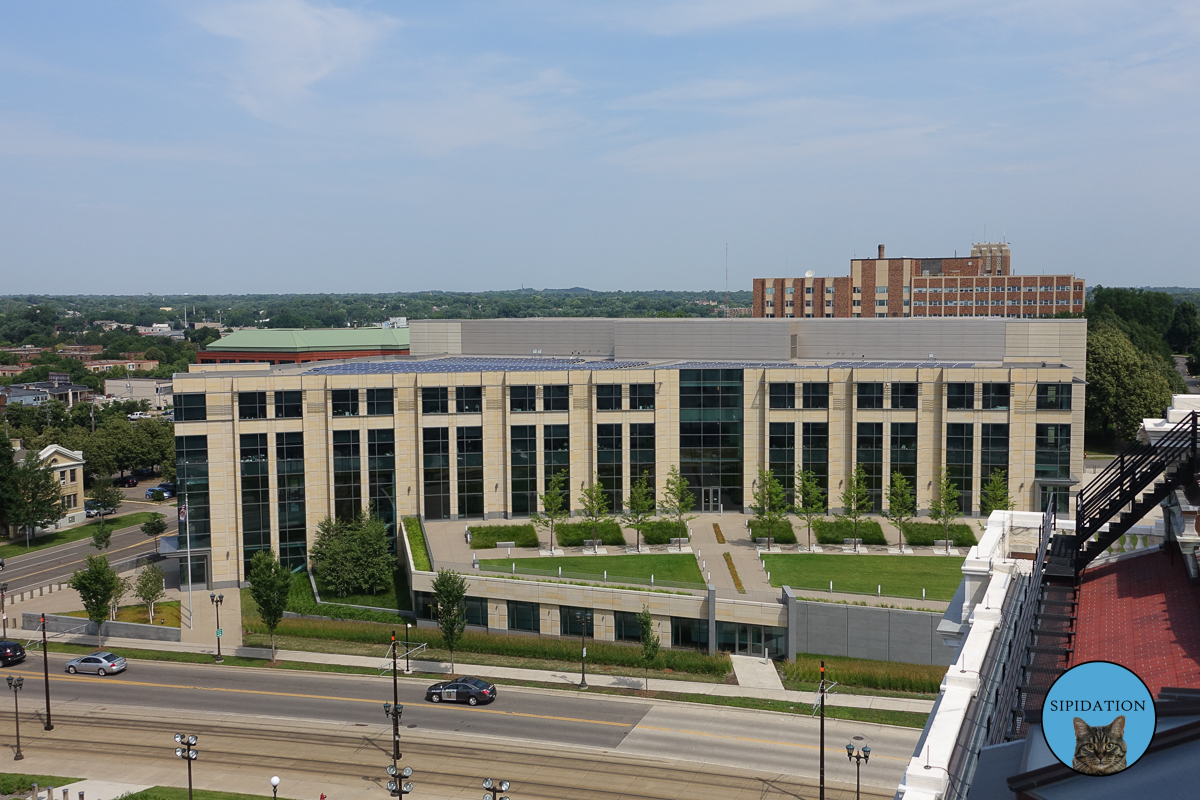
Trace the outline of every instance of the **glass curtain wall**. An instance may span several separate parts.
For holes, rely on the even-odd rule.
[[[395,497],[395,449],[394,432],[390,429],[368,430],[368,497],[372,515],[385,523],[390,549],[395,553],[396,524]]]
[[[350,431],[334,431],[333,436],[334,478],[334,504],[335,518],[342,520],[352,520],[362,512],[361,461],[360,452],[360,432],[356,430]]]
[[[510,451],[511,455],[512,511],[514,515],[528,516],[537,510],[537,455],[536,426],[511,426]]]
[[[463,518],[482,518],[484,513],[483,439],[481,426],[465,426],[456,428],[458,497],[458,517]]]
[[[995,470],[1004,470],[1007,476],[1009,461],[1009,425],[982,423],[981,428],[981,485],[986,484]]]
[[[786,492],[788,504],[794,503],[795,447],[795,423],[787,422],[771,422],[769,426],[768,446],[768,461],[770,469]]]
[[[916,499],[917,457],[917,423],[891,423],[891,469],[893,473],[898,472],[909,482],[914,503]],[[891,482],[890,474],[888,478],[889,487]]]
[[[801,465],[803,469],[813,473],[818,485],[826,491],[826,506],[828,507],[829,471],[828,463],[829,441],[828,422],[803,422],[802,427],[801,454]]]
[[[448,519],[450,515],[450,495],[449,432],[447,427],[439,428],[424,428],[422,432],[423,451],[422,456],[425,515],[427,519]]]
[[[562,488],[564,495],[568,500],[567,506],[569,509],[570,483],[570,450],[569,425],[544,425],[543,430],[544,477],[544,488],[548,491],[552,478],[560,472],[564,473],[564,482]]]
[[[618,424],[599,424],[597,428],[597,461],[598,479],[608,499],[609,512],[617,513],[621,510],[623,498],[622,489],[623,478],[622,439],[622,426]]]
[[[743,507],[743,371],[739,369],[685,369],[680,371],[680,470],[697,497],[696,509],[702,511],[716,511],[720,507],[740,511]]]
[[[655,423],[630,423],[630,483],[646,475],[652,495],[656,496],[655,435]]]
[[[973,507],[973,495],[972,491],[973,475],[972,457],[973,453],[973,423],[948,423],[946,427],[946,468],[950,480],[960,493],[959,507],[962,514],[971,514]]]
[[[1070,460],[1071,426],[1067,424],[1037,424],[1035,431],[1035,479],[1070,479]]]
[[[306,512],[303,433],[299,432],[276,433],[277,487],[279,526],[279,555],[281,563],[293,570],[303,569],[306,564]]]
[[[883,423],[859,422],[857,428],[856,466],[862,466],[866,477],[866,484],[871,502],[871,510],[876,513],[882,511],[883,482]]]
[[[247,575],[250,562],[256,552],[272,549],[270,520],[269,457],[267,433],[253,433],[239,435],[240,457],[241,509],[242,521],[244,568]]]
[[[209,499],[209,479],[207,449],[207,437],[202,435],[176,437],[177,481],[181,504],[186,504],[186,532],[190,537],[192,549],[211,547],[211,530]],[[187,547],[187,541],[181,538],[179,544],[181,551]]]

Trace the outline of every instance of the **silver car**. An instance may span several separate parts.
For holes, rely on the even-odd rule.
[[[94,673],[101,676],[123,672],[127,666],[126,659],[110,652],[99,652],[80,657],[67,662],[65,669],[67,673],[74,674],[78,672],[89,673]]]

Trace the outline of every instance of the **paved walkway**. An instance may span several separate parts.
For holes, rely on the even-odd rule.
[[[778,671],[773,663],[764,658],[739,655],[730,655],[733,668],[739,687],[771,690],[777,692],[783,691],[783,686]]]

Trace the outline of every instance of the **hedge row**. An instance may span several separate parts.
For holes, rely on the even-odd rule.
[[[910,545],[923,546],[932,546],[935,540],[944,540],[946,536],[943,527],[937,523],[923,522],[910,522],[905,524],[903,530],[906,543]],[[966,524],[952,524],[950,528],[950,538],[954,546],[970,547],[977,544],[976,538],[970,526]]]
[[[773,537],[777,544],[795,544],[797,540],[791,520],[781,520],[775,525],[773,530],[768,533],[766,524],[758,520],[750,519],[749,524],[752,539]]]
[[[588,522],[561,523],[554,528],[558,547],[578,547],[583,546],[585,540],[593,539],[593,531],[592,524]],[[597,525],[595,533],[604,545],[626,545],[626,540],[619,524],[613,521],[606,521]]]
[[[479,526],[469,528],[471,536],[471,549],[487,549],[496,547],[496,542],[515,542],[515,546],[521,548],[534,548],[540,546],[536,529],[532,524]]]
[[[820,544],[841,545],[844,539],[850,539],[854,537],[853,526],[849,521],[838,520],[834,521],[819,520],[814,522],[813,529]],[[880,523],[870,520],[861,520],[858,525],[858,536],[864,545],[887,545]]]
[[[672,538],[680,538],[680,528],[676,522],[669,520],[657,520],[647,523],[642,532],[642,541],[649,545],[669,545]],[[686,523],[683,527],[683,538],[687,538],[687,528]]]

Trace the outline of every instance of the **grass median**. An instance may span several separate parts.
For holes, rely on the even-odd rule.
[[[34,538],[28,548],[21,539],[8,544],[0,545],[0,558],[8,559],[48,548],[70,543],[91,537],[94,531],[101,525],[97,520],[75,528],[63,529]],[[154,512],[136,512],[107,518],[104,524],[106,529],[114,532],[131,527],[139,526],[148,521],[154,516]]]
[[[833,591],[875,595],[881,585],[883,595],[920,599],[924,588],[928,600],[951,600],[961,581],[963,558],[956,557],[825,554],[785,554],[764,556],[772,587],[790,586],[794,589],[813,591],[827,591],[832,580]]]

